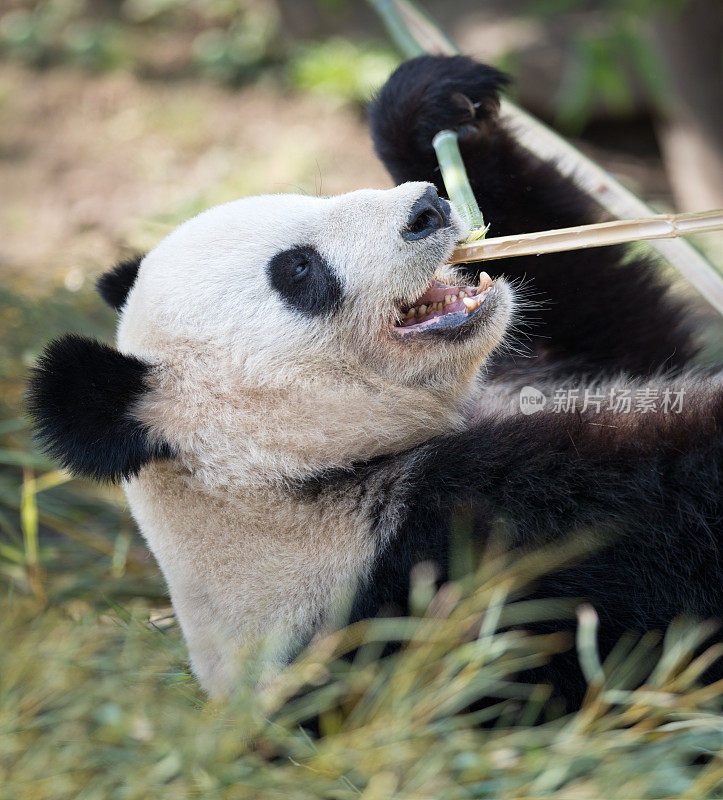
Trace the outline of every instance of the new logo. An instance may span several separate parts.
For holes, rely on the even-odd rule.
[[[547,399],[544,393],[534,387],[526,386],[520,390],[519,401],[520,411],[524,414],[528,415],[536,413],[544,409]]]

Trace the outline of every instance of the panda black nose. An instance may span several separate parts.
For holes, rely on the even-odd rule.
[[[450,207],[448,201],[439,198],[436,188],[429,186],[419,199],[415,201],[409,213],[407,222],[401,234],[405,240],[410,241],[422,239],[443,228],[449,224],[449,216]]]

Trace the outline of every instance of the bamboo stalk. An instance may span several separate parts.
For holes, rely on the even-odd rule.
[[[26,573],[28,582],[33,593],[40,601],[45,601],[46,597],[42,582],[42,571],[39,556],[39,523],[37,501],[37,482],[33,470],[27,466],[23,471],[23,480],[21,492],[21,528],[24,540]]]
[[[457,210],[464,219],[470,230],[484,228],[484,219],[468,180],[459,148],[457,133],[451,130],[443,130],[436,134],[432,142],[434,148],[436,152],[447,194]]]
[[[432,18],[414,3],[407,0],[368,0],[370,4],[379,15],[391,37],[407,58],[413,58],[420,55],[431,53],[457,54],[459,51],[454,44],[443,32]]]
[[[501,101],[501,114],[507,118],[519,142],[537,157],[554,163],[559,172],[569,178],[613,216],[619,218],[648,217],[654,215],[654,210],[623,185],[613,176],[559,135],[525,111],[503,97]],[[723,279],[718,271],[692,244],[680,238],[652,240],[649,245],[682,275],[719,313],[723,316]]]
[[[595,200],[614,217],[623,218],[639,217],[646,218],[656,216],[653,210],[612,176],[561,136],[506,98],[502,96],[500,112],[514,131],[519,142],[538,158],[554,162],[559,171]],[[405,56],[411,58],[424,53],[454,55],[461,53],[456,46],[412,0],[367,0],[380,17],[391,37]],[[681,273],[719,313],[723,314],[723,279],[717,270],[688,242],[679,238],[651,240],[651,247]]]
[[[449,261],[455,264],[520,256],[536,255],[632,242],[640,240],[667,239],[695,233],[723,230],[723,209],[703,212],[662,215],[639,219],[616,221],[493,238],[477,242],[463,243],[455,249]],[[723,310],[723,293],[717,299]]]

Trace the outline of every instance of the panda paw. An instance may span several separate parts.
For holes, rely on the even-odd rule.
[[[432,140],[440,130],[453,129],[459,133],[460,139],[470,142],[481,138],[496,118],[499,105],[499,91],[509,80],[504,74],[491,67],[464,56],[423,56],[405,62],[393,73],[370,108],[371,129],[377,151],[385,162],[433,155]]]

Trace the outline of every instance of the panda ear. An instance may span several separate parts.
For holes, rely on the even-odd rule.
[[[135,404],[149,389],[147,381],[150,365],[134,357],[126,355],[100,342],[76,335],[67,335],[49,343],[32,371],[27,398],[29,411],[33,418],[36,437],[47,453],[72,472],[99,480],[119,480],[135,475],[145,465],[154,460],[174,457],[173,448],[153,433],[150,428],[133,415]]]
[[[99,278],[96,285],[99,293],[105,302],[113,308],[118,311],[122,308],[132,287],[135,282],[141,262],[145,256],[138,254],[120,262],[114,267]]]

